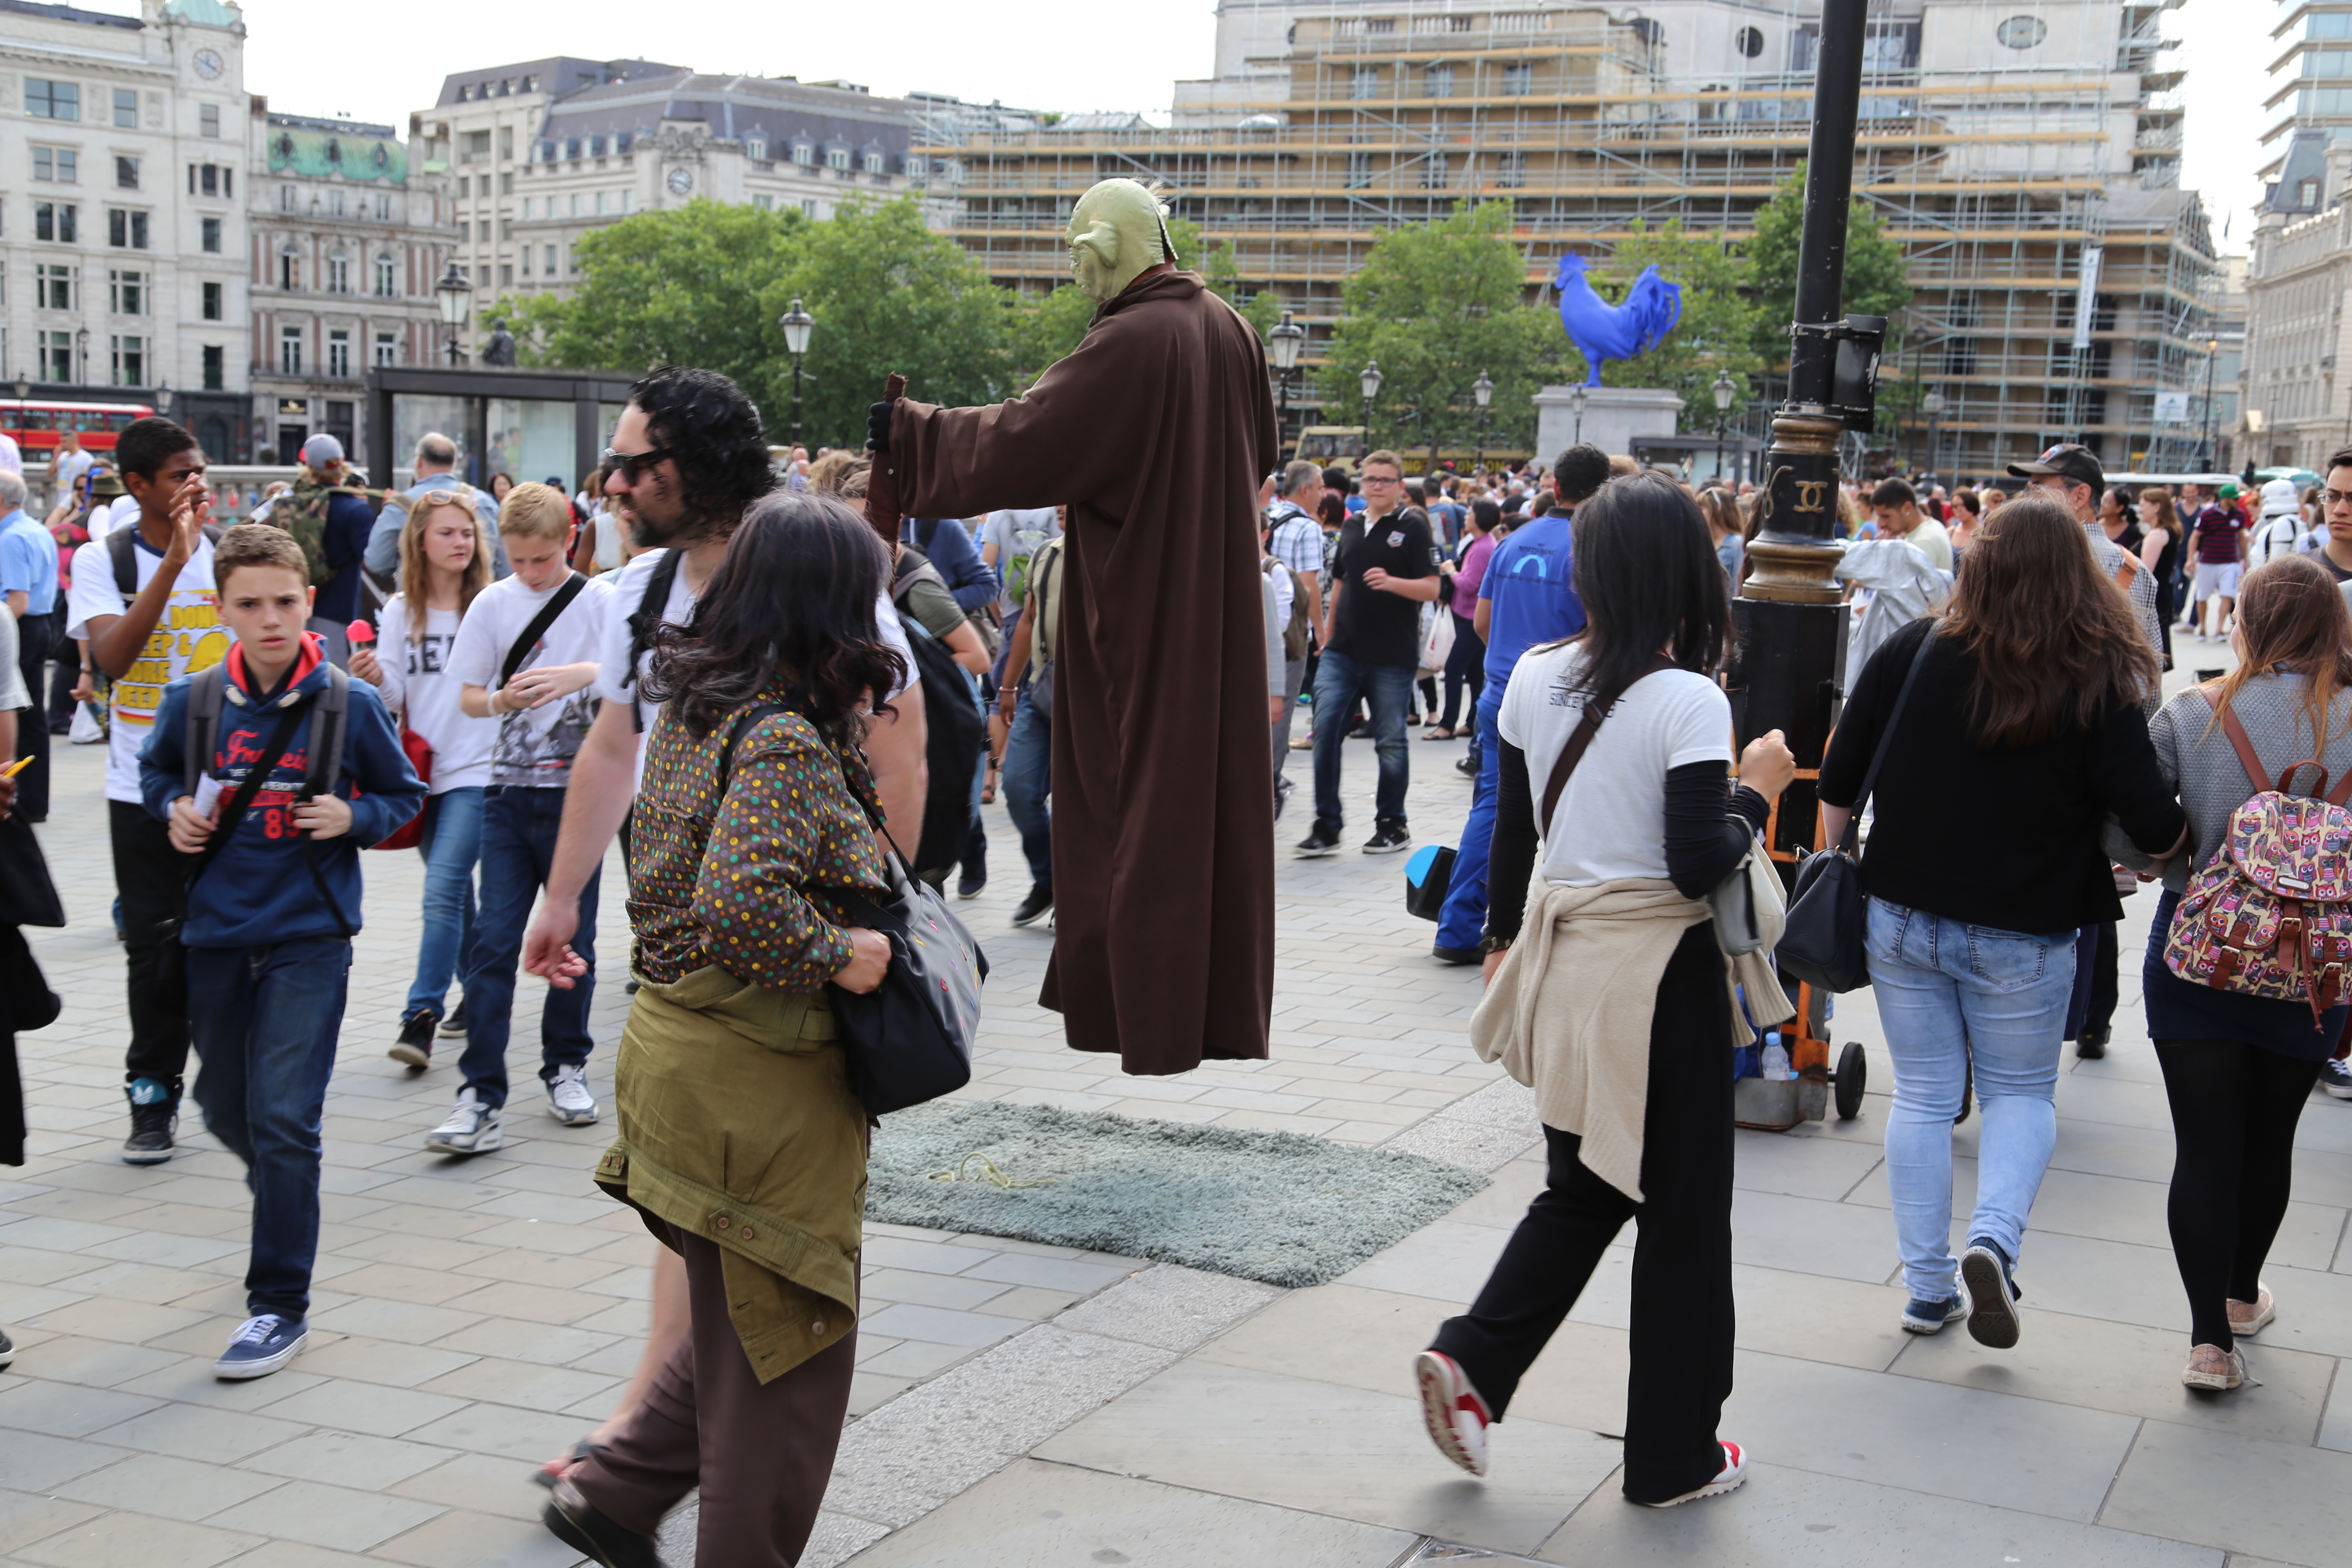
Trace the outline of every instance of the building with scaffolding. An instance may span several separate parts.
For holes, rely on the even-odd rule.
[[[1065,275],[1061,233],[1073,200],[1097,179],[1120,174],[1163,182],[1177,211],[1232,247],[1244,289],[1271,290],[1309,331],[1307,360],[1320,359],[1347,279],[1387,229],[1445,214],[1459,201],[1508,200],[1535,299],[1564,249],[1607,249],[1639,218],[1738,241],[1808,148],[1818,0],[1654,0],[1637,9],[1522,0],[1507,11],[1475,0],[1221,0],[1215,76],[1180,85],[1168,127],[980,129],[923,143],[949,226],[1000,282],[1040,293]],[[2209,352],[2216,262],[2202,205],[2179,185],[2181,72],[2160,66],[2162,15],[2179,0],[1892,0],[1872,10],[1854,186],[1906,250],[1914,295],[1894,374],[1942,392],[1941,453],[1899,452],[1907,464],[1974,476],[2060,439],[2082,439],[2115,467],[2177,464],[2195,448],[2194,424],[2158,421],[2159,392],[2198,388]]]

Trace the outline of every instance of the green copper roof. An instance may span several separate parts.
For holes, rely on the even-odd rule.
[[[352,181],[405,185],[407,149],[397,140],[330,132],[298,130],[272,125],[268,135],[268,169],[274,174],[287,171],[311,177],[339,174]],[[211,0],[194,0],[206,5]]]
[[[179,16],[192,23],[226,28],[236,25],[238,18],[217,0],[169,0],[163,8],[166,14]]]

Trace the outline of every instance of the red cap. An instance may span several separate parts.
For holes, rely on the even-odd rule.
[[[354,644],[370,643],[375,639],[375,628],[365,619],[356,619],[348,626],[347,634],[350,641]]]

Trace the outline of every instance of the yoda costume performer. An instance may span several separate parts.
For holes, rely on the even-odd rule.
[[[1129,1074],[1178,1074],[1210,1059],[1266,1057],[1273,975],[1273,799],[1266,783],[1265,651],[1254,495],[1276,459],[1277,436],[1262,347],[1253,330],[1193,273],[1177,270],[1157,197],[1129,179],[1094,185],[1076,204],[1066,236],[1077,286],[1101,305],[1081,343],[1020,397],[985,407],[946,409],[907,399],[875,405],[872,437],[908,515],[937,517],[1067,503],[1068,520],[1053,702],[1053,853],[1057,931],[1040,1000],[1064,1015],[1070,1047],[1120,1055]]]

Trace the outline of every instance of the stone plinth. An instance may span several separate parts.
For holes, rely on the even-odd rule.
[[[1671,391],[1643,388],[1587,387],[1580,438],[1613,455],[1630,453],[1635,437],[1673,436],[1685,401]],[[1566,447],[1578,439],[1578,418],[1570,402],[1575,389],[1562,385],[1542,387],[1535,396],[1538,422],[1534,458],[1548,466]]]

